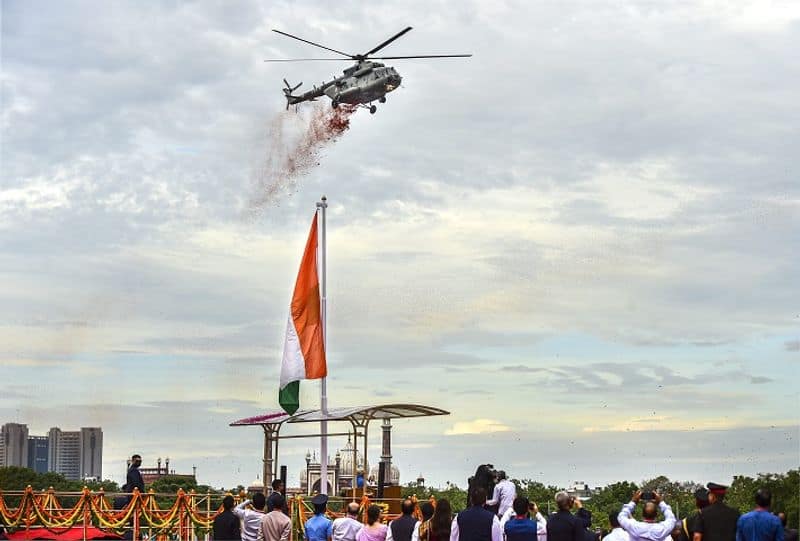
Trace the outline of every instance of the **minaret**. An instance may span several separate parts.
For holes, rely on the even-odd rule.
[[[391,452],[391,422],[389,418],[384,418],[382,424],[382,445],[381,462],[385,463],[385,473],[386,479],[384,479],[384,483],[388,485],[392,484],[391,473],[391,461],[392,457]]]

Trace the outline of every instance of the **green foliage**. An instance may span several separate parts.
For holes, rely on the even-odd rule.
[[[96,491],[102,488],[107,492],[113,492],[118,490],[118,485],[114,481],[106,480],[98,482],[85,482],[66,479],[63,475],[55,472],[37,473],[33,469],[12,466],[10,467],[0,467],[0,490],[9,492],[25,490],[29,485],[37,492],[52,488],[57,492],[81,492],[85,485],[91,490]],[[68,507],[74,505],[78,500],[77,496],[61,497],[62,504]],[[7,499],[11,506],[18,505],[19,497],[11,497]]]
[[[118,484],[114,481],[110,480],[104,480],[100,481],[93,481],[85,483],[88,488],[93,491],[100,491],[101,489],[107,493],[112,493],[119,492],[120,488]]]
[[[33,469],[12,466],[10,467],[0,467],[0,489],[7,491],[22,491],[29,485],[36,491],[46,490],[52,487],[56,492],[80,492],[85,485],[91,490],[97,491],[102,488],[107,492],[119,491],[117,483],[110,480],[105,480],[97,482],[85,482],[66,479],[62,474],[54,472],[36,473]]]
[[[38,474],[31,469],[12,466],[8,467],[0,468],[0,489],[7,491],[13,491],[24,490],[29,484],[36,489]]]
[[[797,528],[800,520],[800,470],[795,469],[783,474],[759,474],[757,478],[753,478],[746,476],[735,476],[726,497],[726,503],[742,512],[752,510],[754,506],[754,494],[760,487],[768,488],[772,494],[772,511],[777,512],[782,511],[786,513],[788,527]]]
[[[198,491],[198,486],[196,480],[192,477],[188,477],[173,475],[166,475],[152,482],[146,489],[157,494],[163,494],[166,496],[156,496],[156,503],[162,508],[169,507],[175,502],[175,496],[181,488],[187,493],[192,490]]]
[[[177,493],[179,489],[183,489],[186,492],[193,490],[197,491],[198,487],[196,480],[192,477],[186,477],[174,475],[166,475],[154,481],[147,489],[156,493],[173,495]]]
[[[427,500],[431,497],[437,500],[441,498],[445,498],[449,501],[454,512],[457,512],[466,508],[467,497],[467,493],[465,489],[461,489],[457,485],[447,482],[445,488],[420,487],[415,483],[409,483],[403,487],[401,491],[402,497],[416,496],[418,500]]]
[[[592,519],[593,527],[600,528],[605,530],[610,529],[608,517],[609,513],[614,512],[619,512],[623,504],[630,501],[631,497],[639,488],[636,483],[625,481],[611,484],[594,493],[591,499],[584,503],[584,507],[592,513]]]
[[[518,495],[527,497],[529,501],[537,504],[543,514],[547,514],[549,505],[554,501],[555,494],[559,491],[558,487],[552,486],[546,486],[540,482],[527,479],[518,480],[514,479],[510,480],[515,484]]]

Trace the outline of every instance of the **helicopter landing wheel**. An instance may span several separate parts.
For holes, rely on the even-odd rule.
[[[385,103],[386,102],[386,98],[387,97],[383,96],[379,98],[379,102],[381,103]]]
[[[371,105],[369,108],[370,114],[375,114],[377,110],[377,108],[375,105]]]
[[[339,102],[337,100],[333,100],[332,103],[333,110],[334,109],[338,109],[339,105]]]

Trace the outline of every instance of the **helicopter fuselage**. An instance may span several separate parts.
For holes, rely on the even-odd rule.
[[[398,88],[403,80],[394,68],[375,61],[380,60],[461,58],[470,57],[472,54],[426,54],[394,56],[372,56],[410,31],[412,27],[408,26],[388,39],[363,54],[351,54],[275,29],[274,32],[336,54],[342,58],[265,59],[266,62],[325,61],[350,59],[356,63],[343,71],[344,75],[336,78],[300,95],[292,95],[302,84],[302,82],[293,87],[284,77],[284,95],[287,101],[286,107],[306,101],[313,101],[325,94],[329,97],[335,109],[341,104],[356,106],[369,104],[369,111],[374,114],[378,108],[371,102],[376,100],[382,103],[386,101],[386,94]]]
[[[333,103],[345,103],[354,105],[370,103],[383,97],[400,86],[402,78],[393,67],[386,67],[381,63],[364,62],[345,71],[345,76],[335,80],[335,84],[330,86],[326,89],[325,94],[330,97]]]
[[[397,89],[402,82],[402,78],[393,67],[388,67],[381,63],[368,61],[362,61],[344,70],[344,75],[322,84],[303,94],[298,96],[286,94],[288,104],[296,104],[306,101],[312,101],[323,95],[330,97],[334,109],[340,104],[349,104],[353,105],[368,104],[374,101],[384,101],[385,95]]]

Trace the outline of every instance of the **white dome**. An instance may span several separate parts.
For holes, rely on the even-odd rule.
[[[399,469],[392,463],[391,466],[391,471],[388,476],[389,477],[388,482],[393,485],[399,485],[400,475]],[[376,484],[378,482],[379,464],[375,464],[370,469],[370,473],[369,477],[374,479]]]
[[[347,476],[352,475],[353,471],[353,447],[349,437],[347,443],[338,453],[341,460],[340,467],[340,471],[342,475]],[[357,470],[363,469],[363,452],[357,452]]]
[[[258,478],[256,478],[250,485],[250,487],[262,487],[263,489],[263,484],[261,480]]]

